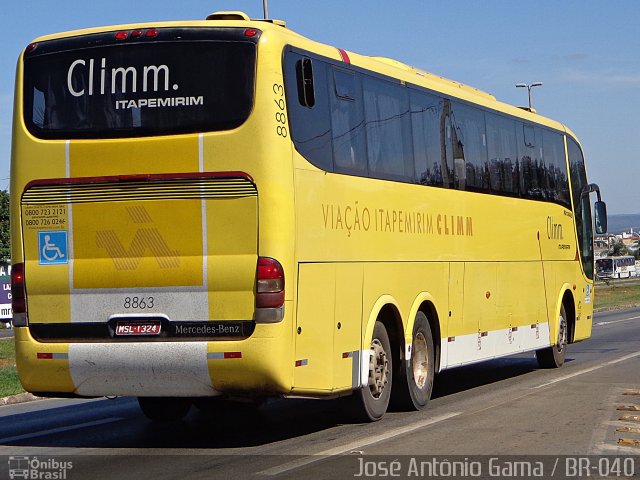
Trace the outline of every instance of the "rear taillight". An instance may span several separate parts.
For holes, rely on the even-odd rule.
[[[158,37],[159,31],[155,28],[151,28],[147,30],[138,29],[130,31],[119,31],[115,33],[115,40],[139,39],[146,37],[147,38],[153,38]]]
[[[26,301],[24,275],[24,263],[19,263],[12,266],[11,273],[11,281],[12,305],[13,313],[26,313]]]
[[[11,283],[12,306],[13,313],[12,320],[13,326],[18,327],[27,326],[28,323],[26,309],[26,294],[24,272],[24,263],[17,263],[12,266],[11,271]]]
[[[265,257],[258,257],[256,288],[256,308],[281,308],[284,304],[284,271],[280,263],[276,259]]]

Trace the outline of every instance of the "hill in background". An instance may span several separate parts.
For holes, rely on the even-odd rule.
[[[608,215],[608,233],[616,234],[621,233],[624,231],[628,232],[631,227],[636,232],[640,232],[640,214],[619,214],[617,215]]]

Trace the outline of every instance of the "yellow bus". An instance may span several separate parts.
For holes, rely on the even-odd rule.
[[[593,265],[591,192],[597,192],[596,229],[605,228],[606,214],[597,186],[588,183],[581,148],[574,135],[560,123],[500,102],[489,94],[388,59],[360,55],[306,39],[276,20],[251,20],[242,12],[219,12],[202,21],[133,24],[75,31],[38,38],[23,51],[17,66],[11,178],[13,316],[19,375],[25,390],[47,396],[135,396],[150,419],[177,419],[208,398],[257,400],[280,396],[342,398],[363,420],[379,420],[391,403],[399,408],[422,409],[428,402],[436,372],[523,351],[536,351],[542,367],[558,367],[563,363],[567,344],[590,337],[593,311]]]

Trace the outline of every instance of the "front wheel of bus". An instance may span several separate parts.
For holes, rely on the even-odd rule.
[[[556,344],[541,350],[536,351],[537,360],[541,368],[559,368],[564,364],[568,339],[568,326],[566,318],[566,314],[564,305],[562,305],[558,322],[558,334]]]
[[[189,411],[192,404],[191,400],[186,398],[152,397],[138,397],[139,406],[146,417],[152,420],[160,422],[169,422],[181,420]]]
[[[390,343],[386,328],[382,322],[376,320],[370,347],[368,381],[368,385],[354,392],[352,396],[348,399],[351,403],[351,412],[356,420],[369,421],[378,421],[388,409],[392,384],[392,373],[393,369]]]
[[[395,407],[404,410],[420,410],[426,407],[431,395],[435,373],[435,361],[433,336],[426,315],[422,312],[418,312],[415,319],[412,335],[411,358],[403,362],[399,371],[400,375],[395,387],[392,400]]]

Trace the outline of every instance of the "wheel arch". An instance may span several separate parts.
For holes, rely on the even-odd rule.
[[[411,345],[413,330],[416,314],[420,312],[424,313],[427,318],[433,339],[435,352],[435,369],[436,373],[440,371],[441,359],[441,329],[440,320],[435,300],[431,294],[423,291],[415,300],[409,314],[407,325],[405,332],[405,345]],[[408,359],[408,353],[405,347],[404,356]]]
[[[367,350],[372,337],[376,321],[381,321],[385,327],[391,345],[393,368],[396,369],[396,366],[400,365],[400,361],[404,358],[405,342],[404,328],[399,306],[395,298],[389,295],[382,295],[375,303],[371,311],[363,336],[363,349]]]
[[[574,342],[576,326],[576,312],[575,299],[571,290],[567,288],[564,291],[560,305],[563,305],[565,309],[566,318],[568,329],[568,343],[572,343]],[[559,309],[558,314],[559,316]]]
[[[555,304],[555,309],[552,316],[549,320],[549,333],[552,344],[555,344],[555,340],[557,337],[558,321],[562,307],[564,306],[566,317],[568,331],[567,334],[567,339],[568,343],[573,343],[575,333],[576,321],[576,310],[575,299],[570,284],[564,284],[561,288]]]

